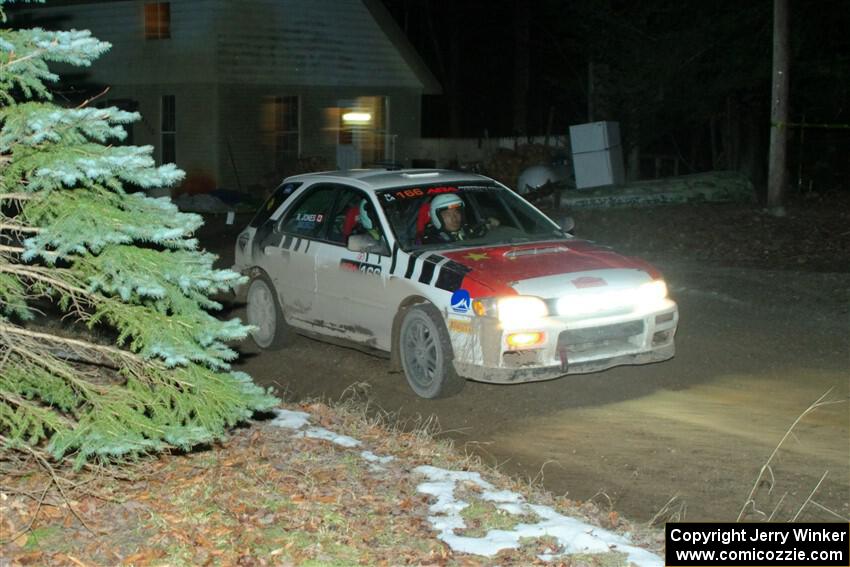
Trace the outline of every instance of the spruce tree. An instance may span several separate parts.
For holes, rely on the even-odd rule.
[[[138,114],[84,104],[69,108],[54,104],[48,85],[59,80],[47,63],[87,66],[111,47],[85,31],[48,31],[37,28],[24,30],[0,29],[0,449],[32,452],[81,465],[91,460],[131,456],[176,447],[185,448],[225,437],[228,428],[278,401],[253,383],[248,375],[229,369],[236,354],[225,342],[244,337],[248,329],[237,320],[219,321],[210,312],[222,308],[213,298],[241,281],[238,273],[213,268],[214,255],[200,250],[193,235],[203,222],[198,215],[179,212],[168,198],[149,198],[143,189],[171,186],[184,176],[173,164],[155,166],[151,147],[111,145],[125,137],[123,125],[139,119]],[[74,325],[43,324],[47,305]],[[0,16],[5,27],[6,17],[0,0]]]

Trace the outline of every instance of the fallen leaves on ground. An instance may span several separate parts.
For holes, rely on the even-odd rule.
[[[186,454],[157,457],[123,468],[63,475],[64,499],[44,470],[29,466],[13,475],[5,465],[0,483],[0,557],[10,565],[202,565],[521,565],[538,564],[537,554],[549,549],[551,542],[530,540],[521,550],[504,551],[492,559],[455,553],[436,538],[427,518],[429,498],[415,490],[422,478],[410,472],[417,466],[428,463],[458,470],[479,469],[495,484],[524,493],[534,500],[606,528],[631,529],[617,515],[599,511],[591,504],[580,505],[524,486],[457,454],[422,432],[390,431],[365,417],[365,412],[349,411],[314,403],[294,408],[309,412],[314,423],[361,440],[364,446],[349,450],[324,440],[293,436],[292,432],[261,421],[235,431],[227,443]],[[375,467],[359,456],[363,448],[395,459]],[[662,541],[656,532],[646,531],[644,543],[657,549]]]

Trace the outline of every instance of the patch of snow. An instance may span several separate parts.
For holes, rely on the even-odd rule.
[[[376,463],[385,464],[391,462],[395,458],[392,456],[379,456],[375,454],[370,451],[362,451],[360,454],[362,458],[369,462]]]
[[[641,567],[661,567],[664,563],[662,558],[644,549],[632,545],[628,538],[560,514],[550,507],[522,503],[522,497],[509,491],[493,491],[493,486],[483,480],[478,473],[451,471],[430,466],[419,466],[414,471],[431,479],[417,486],[418,491],[435,497],[436,501],[430,507],[429,521],[439,533],[438,537],[456,551],[490,557],[495,556],[501,549],[515,549],[520,546],[519,541],[523,538],[553,537],[564,550],[562,554],[551,554],[539,555],[540,559],[549,561],[565,555],[585,553],[603,553],[615,551],[626,553],[629,561]],[[453,531],[466,527],[460,513],[468,504],[455,498],[454,492],[459,481],[470,482],[485,490],[481,498],[501,503],[500,508],[513,514],[536,514],[542,520],[533,524],[519,524],[511,530],[491,530],[483,537],[458,536]]]
[[[348,436],[338,434],[324,428],[316,427],[311,427],[302,433],[298,434],[306,437],[326,440],[344,447],[354,447],[358,446],[362,443],[358,440]]]
[[[481,499],[488,501],[504,503],[517,503],[525,501],[522,496],[514,492],[507,490],[503,490],[501,491],[487,491],[481,494]]]
[[[278,409],[273,412],[277,415],[270,423],[271,425],[279,427],[298,430],[309,422],[310,414],[302,412]]]
[[[495,556],[501,549],[518,549],[520,540],[526,538],[553,537],[563,551],[557,554],[542,554],[538,556],[543,561],[553,561],[570,554],[620,552],[627,555],[628,561],[642,567],[660,567],[664,565],[662,558],[644,549],[634,546],[628,538],[559,513],[550,507],[526,503],[522,495],[508,490],[497,490],[477,472],[454,471],[426,465],[418,467],[413,471],[430,479],[417,485],[417,491],[432,496],[434,500],[429,508],[429,522],[438,533],[438,537],[455,551],[488,557]],[[460,536],[454,533],[466,527],[460,512],[470,505],[454,496],[459,483],[473,485],[481,489],[480,499],[495,503],[498,509],[514,515],[535,515],[541,520],[535,523],[520,523],[510,530],[491,530],[483,537]],[[309,427],[295,435],[326,440],[344,447],[355,447],[361,445],[361,441],[320,427]],[[278,409],[271,425],[299,431],[310,423],[310,413]],[[391,456],[380,456],[365,450],[359,454],[375,472],[385,470],[380,466],[395,459]]]

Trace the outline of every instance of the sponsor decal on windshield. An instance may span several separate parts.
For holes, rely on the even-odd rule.
[[[381,194],[381,198],[386,202],[393,202],[397,200],[416,199],[425,196],[430,196],[445,193],[454,193],[458,192],[458,187],[442,186],[441,187],[419,188],[412,188],[386,191]]]

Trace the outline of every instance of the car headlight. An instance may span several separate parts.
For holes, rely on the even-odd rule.
[[[533,325],[548,314],[548,310],[544,301],[538,297],[528,296],[510,296],[499,298],[487,298],[473,302],[473,311],[480,316],[497,316],[502,325],[508,327],[521,327]]]
[[[646,311],[657,308],[667,297],[668,293],[666,283],[660,279],[644,283],[635,288],[576,296],[572,295],[560,298],[557,303],[558,314],[562,316],[579,316],[597,314],[625,308]]]
[[[663,301],[668,295],[668,290],[664,280],[658,279],[643,284],[638,288],[636,304],[641,307],[649,308]]]

